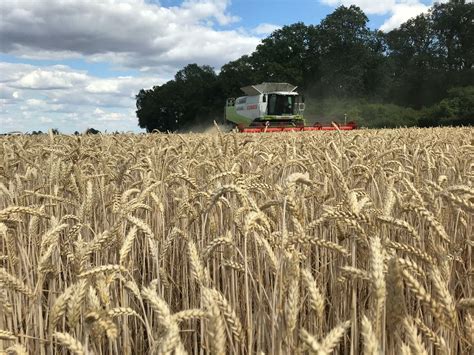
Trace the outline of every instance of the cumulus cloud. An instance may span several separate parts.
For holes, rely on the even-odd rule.
[[[322,3],[332,6],[337,6],[342,5],[346,6],[355,5],[359,7],[368,14],[377,14],[382,15],[390,12],[393,7],[398,0],[380,0],[376,1],[370,0],[321,0]]]
[[[411,4],[396,4],[392,10],[392,14],[388,20],[386,20],[380,28],[380,30],[385,31],[389,31],[393,29],[398,27],[409,19],[415,17],[420,14],[428,11],[429,7],[423,4],[419,3],[413,3]]]
[[[51,123],[54,121],[49,117],[42,116],[39,118],[40,122],[45,123]]]
[[[98,121],[122,121],[127,119],[127,114],[119,112],[108,112],[102,109],[98,108],[97,107],[94,111],[94,115]]]
[[[136,89],[136,78],[131,76],[122,77],[120,76],[115,78],[99,79],[92,79],[89,83],[85,88],[86,92],[94,94],[119,94],[124,93],[131,88]],[[155,79],[155,84],[160,84],[163,82]]]
[[[101,78],[93,76],[83,71],[75,70],[67,66],[62,65],[37,67],[33,65],[10,63],[0,63],[0,71],[5,79],[0,85],[0,131],[20,131],[45,130],[54,126],[64,132],[83,131],[89,127],[94,127],[101,130],[138,130],[134,109],[135,103],[135,96],[140,89],[162,84],[165,81],[154,77],[140,77],[125,76],[113,78]]]
[[[226,13],[226,10],[230,3],[230,0],[188,0],[183,3],[181,11],[181,14],[184,18],[184,12],[188,15],[190,20],[198,20],[207,18],[214,17],[220,25],[226,25],[235,22],[237,22],[241,19],[237,16],[234,16]]]
[[[252,29],[252,32],[258,35],[265,35],[270,34],[274,31],[282,27],[280,26],[268,23],[263,23]]]
[[[97,63],[104,64],[111,72],[125,70],[132,75],[103,78],[96,76],[87,71],[74,69],[63,65],[33,65],[17,63],[0,63],[0,131],[42,129],[47,124],[70,131],[99,126],[103,128],[112,123],[118,129],[136,129],[135,96],[140,89],[158,85],[173,77],[174,73],[188,63],[207,64],[218,68],[227,62],[253,51],[260,41],[259,33],[242,30],[229,30],[227,26],[241,19],[229,12],[230,0],[185,0],[175,6],[164,6],[157,0],[46,0],[36,1],[14,0],[1,0],[0,5],[0,26],[1,52],[10,55],[17,61],[24,59],[63,63],[67,60],[78,60],[86,67],[92,67]]]
[[[345,6],[355,5],[361,8],[366,14],[388,15],[388,19],[381,25],[380,30],[385,31],[389,31],[398,27],[409,19],[415,17],[420,14],[428,11],[429,6],[424,4],[419,0],[381,0],[377,1],[367,0],[321,0],[322,3],[332,6],[346,5]],[[448,0],[436,1],[439,2],[445,2]]]
[[[38,59],[59,59],[79,57],[99,61],[109,61],[128,68],[157,67],[170,65],[176,68],[188,63],[209,64],[218,67],[227,62],[253,50],[259,42],[258,38],[238,31],[228,30],[216,30],[212,26],[216,23],[222,26],[238,21],[238,18],[228,13],[229,0],[186,0],[179,6],[165,7],[157,3],[150,3],[143,0],[44,0],[40,1],[4,0],[0,2],[1,19],[0,25],[0,36],[2,40],[2,51],[22,57]]]
[[[26,74],[18,80],[15,84],[17,88],[36,89],[44,90],[57,89],[65,89],[70,88],[87,78],[85,74],[70,72],[59,70],[49,70],[35,69],[35,70]]]

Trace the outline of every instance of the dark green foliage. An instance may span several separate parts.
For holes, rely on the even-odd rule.
[[[141,90],[137,96],[137,114],[140,127],[151,130],[172,131],[213,118],[221,118],[225,98],[241,96],[240,87],[263,82],[288,82],[299,86],[299,91],[306,93],[308,109],[306,115],[308,121],[325,120],[344,121],[344,113],[362,125],[373,127],[392,127],[418,124],[424,126],[447,124],[472,124],[473,117],[474,53],[474,4],[458,0],[434,5],[429,12],[407,21],[398,28],[387,33],[371,30],[368,26],[368,19],[361,9],[355,6],[340,6],[317,25],[308,25],[297,23],[279,29],[263,40],[254,52],[224,65],[218,76],[211,67],[191,64],[178,72],[173,80],[149,90]]]
[[[234,61],[229,62],[222,67],[219,76],[219,80],[225,97],[236,97],[242,94],[239,88],[253,84],[257,82],[255,70],[251,60],[249,56],[245,55]]]
[[[384,46],[382,34],[377,31],[372,31],[367,27],[368,20],[365,14],[356,6],[345,7],[341,6],[325,18],[317,28],[317,34],[320,44],[320,53],[319,78],[314,85],[318,96],[359,97],[371,94],[375,94],[378,88],[383,85],[383,69],[384,59],[383,54]]]
[[[273,32],[269,37],[265,38],[252,55],[250,59],[255,73],[254,77],[257,82],[290,82],[295,85],[306,87],[313,79],[314,73],[317,69],[318,59],[318,49],[317,32],[314,26],[307,26],[300,22],[280,29]]]
[[[443,64],[444,68],[449,70],[464,71],[472,69],[474,62],[474,28],[473,24],[474,12],[474,7],[472,3],[457,0],[447,3],[434,5],[431,14],[432,27],[435,37],[439,43],[438,48],[442,54]]]
[[[467,4],[463,1],[453,1],[445,4],[435,4],[429,14],[420,15],[387,34],[387,42],[389,49],[389,60],[393,73],[393,79],[389,96],[394,102],[418,108],[435,104],[445,97],[449,88],[456,86],[470,85],[474,83],[473,65],[474,61],[474,28],[472,24],[474,19],[474,3]]]
[[[94,134],[92,135],[99,134],[100,132],[100,131],[96,129],[92,128],[88,128],[85,133],[86,134]]]
[[[313,99],[307,110],[308,117],[312,117],[311,123],[318,122],[327,123],[332,121],[343,123],[345,120],[350,121],[356,121],[359,127],[388,128],[410,126],[416,125],[419,117],[419,112],[413,109],[391,104],[384,104],[369,102],[364,99],[325,98],[327,99]]]
[[[361,106],[361,117],[357,122],[362,126],[378,128],[392,128],[397,127],[412,126],[416,125],[418,118],[418,112],[413,109],[399,106],[392,104],[367,104]]]
[[[468,86],[466,87],[459,87],[453,88],[448,91],[448,96],[439,103],[423,111],[420,117],[418,124],[421,126],[452,125],[474,125],[474,86]]]
[[[183,126],[191,124],[200,118],[212,114],[216,107],[214,102],[219,102],[219,107],[223,105],[222,102],[225,99],[219,85],[216,73],[210,66],[199,66],[196,64],[190,64],[181,70],[175,75],[175,79],[149,90],[141,90],[137,96],[137,115],[139,119],[139,127],[146,128],[149,133],[154,130],[165,131],[174,131]]]

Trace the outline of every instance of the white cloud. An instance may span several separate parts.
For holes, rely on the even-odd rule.
[[[0,83],[0,99],[11,100],[15,99],[14,96],[14,94],[15,90],[7,86],[6,84]]]
[[[49,117],[41,116],[39,119],[41,123],[51,123],[54,121]]]
[[[155,3],[148,3],[143,0],[70,0],[66,1],[56,0],[28,1],[20,0],[2,0],[0,4],[2,19],[0,23],[0,36],[2,40],[2,51],[24,58],[45,59],[85,58],[89,60],[111,62],[121,66],[139,69],[143,67],[158,68],[171,65],[175,70],[188,63],[209,64],[217,67],[244,54],[252,52],[259,42],[258,38],[233,30],[217,30],[211,27],[215,22],[222,26],[238,21],[238,18],[227,12],[230,0],[187,0],[179,6],[167,8]]]
[[[98,62],[106,66],[108,70],[126,70],[131,76],[102,78],[81,70],[75,70],[67,66],[34,65],[15,63],[0,63],[0,131],[16,130],[27,131],[56,127],[69,132],[76,130],[81,131],[88,127],[104,129],[113,121],[115,129],[137,130],[137,120],[134,113],[135,96],[140,89],[162,84],[188,63],[207,64],[213,66],[218,70],[221,65],[253,51],[260,41],[258,33],[238,30],[227,30],[226,26],[241,20],[229,11],[230,0],[183,0],[180,5],[165,7],[157,0],[1,0],[0,5],[0,26],[1,52],[12,56],[17,59],[44,60],[62,63],[66,60],[78,59],[91,68]]]
[[[414,3],[412,4],[396,4],[392,10],[392,14],[388,20],[386,20],[380,28],[380,30],[387,32],[393,29],[398,27],[405,22],[411,18],[415,17],[420,14],[428,11],[429,7],[423,4],[419,3]]]
[[[103,111],[102,113],[97,115],[97,120],[100,121],[123,121],[127,120],[127,115],[123,113],[115,112],[105,112]]]
[[[7,83],[13,81],[15,81],[19,79],[27,73],[31,72],[34,67],[30,65],[26,64],[16,63],[12,63],[0,62],[0,83]]]
[[[397,1],[398,0],[379,0],[375,1],[371,0],[321,0],[322,3],[332,6],[337,6],[342,5],[346,6],[355,5],[359,7],[368,14],[385,14],[390,12]]]
[[[268,23],[263,23],[252,29],[252,32],[258,35],[265,35],[269,34],[278,29],[282,27],[280,26]]]
[[[0,69],[4,78],[9,79],[0,84],[0,132],[43,130],[54,127],[63,132],[83,131],[89,127],[93,127],[100,130],[139,130],[134,110],[135,104],[135,96],[141,88],[149,88],[153,86],[162,84],[164,80],[153,77],[137,77],[127,76],[112,78],[99,78],[78,70],[62,65],[37,67],[32,65],[8,63],[0,63]]]
[[[319,0],[323,3],[332,6],[337,6],[342,5],[346,6],[355,5],[361,8],[366,14],[389,15],[388,19],[381,25],[380,30],[385,31],[389,31],[398,27],[409,19],[415,17],[420,14],[428,11],[430,6],[424,4],[419,0],[381,0],[377,1],[369,0]],[[447,0],[436,1],[439,2],[446,2]],[[431,4],[435,2],[433,0]]]
[[[119,89],[119,84],[118,79],[101,79],[103,80],[97,79],[99,80],[95,80],[88,85],[86,86],[85,90],[90,93],[96,93],[115,94],[120,92]]]
[[[35,107],[43,106],[45,105],[44,101],[37,99],[29,99],[25,101],[27,105],[32,106],[37,106]]]
[[[37,69],[28,73],[19,79],[16,83],[16,87],[30,89],[39,89],[43,90],[54,89],[65,89],[70,88],[87,78],[86,74],[64,71],[59,68],[56,70],[49,70]]]
[[[205,19],[210,17],[214,17],[220,25],[226,25],[234,22],[238,22],[240,18],[236,16],[230,15],[226,13],[226,8],[229,6],[230,2],[229,0],[189,0],[184,2],[182,6],[183,10],[181,12],[182,16],[184,16],[183,11],[192,18]]]

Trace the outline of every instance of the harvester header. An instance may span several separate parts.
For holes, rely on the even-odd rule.
[[[340,130],[351,130],[356,128],[356,124],[352,122],[343,125],[339,125],[334,123],[327,125],[316,124],[312,126],[306,126],[303,114],[305,109],[304,97],[296,91],[297,87],[288,83],[273,83],[265,82],[260,84],[252,85],[240,88],[246,96],[227,99],[225,110],[225,120],[236,125],[241,133],[249,133],[291,131]]]

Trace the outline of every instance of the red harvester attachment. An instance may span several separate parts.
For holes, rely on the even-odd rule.
[[[267,125],[263,124],[259,126],[247,126],[239,125],[238,128],[239,132],[244,133],[259,133],[284,132],[307,131],[324,131],[347,130],[352,130],[357,129],[357,124],[353,121],[343,124],[334,123],[328,124],[323,124],[317,123],[312,126],[297,126],[299,125],[291,126],[286,125],[284,126],[277,126]]]

